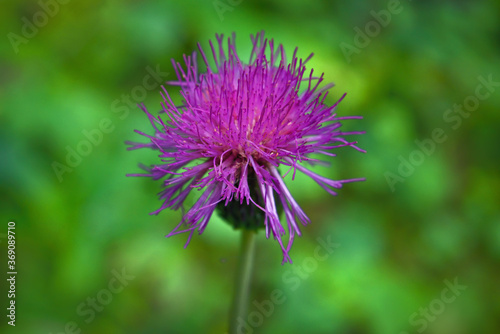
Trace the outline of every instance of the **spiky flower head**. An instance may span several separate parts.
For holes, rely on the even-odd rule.
[[[301,235],[299,224],[307,225],[310,220],[295,200],[284,182],[284,178],[291,170],[293,179],[297,170],[309,176],[331,195],[345,183],[365,179],[333,180],[321,176],[302,166],[304,162],[313,163],[319,161],[311,158],[311,154],[334,156],[331,150],[347,145],[364,152],[345,137],[363,132],[340,132],[341,120],[360,118],[359,116],[338,117],[334,110],[345,95],[330,107],[324,103],[332,83],[319,88],[324,76],[314,77],[312,68],[309,73],[305,67],[312,54],[305,60],[299,59],[295,48],[291,61],[287,63],[282,45],[275,47],[274,40],[267,40],[263,32],[251,37],[253,47],[248,64],[240,59],[236,50],[234,33],[228,40],[225,49],[223,35],[216,35],[218,46],[210,45],[215,66],[210,66],[206,55],[198,43],[201,56],[207,68],[205,73],[199,74],[195,53],[184,57],[185,66],[172,61],[178,79],[166,84],[179,86],[184,101],[180,107],[175,105],[164,86],[161,91],[164,116],[153,116],[142,103],[141,108],[148,116],[155,132],[152,136],[136,131],[150,139],[148,143],[132,143],[129,149],[150,148],[159,150],[160,164],[144,168],[147,172],[130,176],[147,176],[156,180],[163,179],[163,189],[159,194],[163,204],[153,215],[166,208],[183,209],[183,203],[192,189],[202,190],[199,200],[183,215],[182,221],[167,236],[189,231],[186,247],[196,229],[201,235],[217,206],[235,227],[249,228],[264,226],[267,239],[271,235],[278,241],[283,252],[283,262],[291,261],[289,254],[295,235]],[[277,170],[283,165],[288,170],[283,175]],[[282,209],[286,223],[280,220],[279,213]],[[288,243],[285,237],[288,231]]]

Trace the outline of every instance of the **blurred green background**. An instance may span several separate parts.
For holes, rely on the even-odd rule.
[[[161,206],[156,196],[160,184],[144,178],[127,178],[124,174],[139,172],[138,163],[155,163],[155,152],[144,150],[126,152],[124,140],[142,141],[133,129],[152,133],[146,116],[134,105],[143,101],[152,112],[160,110],[159,82],[147,78],[154,69],[162,81],[174,79],[170,58],[182,61],[182,55],[194,51],[199,40],[205,48],[216,33],[236,33],[240,57],[248,59],[251,35],[263,29],[290,54],[297,45],[301,58],[316,53],[308,65],[336,84],[328,98],[330,104],[345,92],[349,93],[338,109],[340,115],[363,115],[363,121],[345,121],[346,131],[366,130],[367,134],[356,138],[368,154],[346,149],[331,159],[332,169],[317,167],[315,172],[337,179],[367,177],[367,182],[348,184],[333,198],[305,176],[285,180],[312,222],[294,244],[291,254],[294,264],[280,265],[282,257],[278,244],[259,232],[250,312],[254,312],[241,333],[304,333],[385,334],[424,333],[448,334],[500,332],[500,217],[499,208],[500,116],[500,5],[498,1],[389,1],[315,2],[274,0],[166,1],[23,1],[1,1],[0,24],[4,38],[0,46],[0,118],[1,178],[0,226],[2,309],[7,308],[6,253],[7,222],[16,221],[17,255],[16,328],[10,327],[2,314],[1,332],[35,333],[225,333],[240,234],[215,217],[201,236],[195,235],[188,249],[183,249],[186,235],[163,238],[179,221],[181,212],[164,211],[158,216],[147,215]],[[316,257],[319,238],[337,243],[337,248],[322,261]],[[86,154],[66,160],[70,150],[80,150]],[[269,306],[275,289],[281,294],[280,302]],[[175,86],[172,97],[181,102]],[[452,110],[465,104],[462,113]],[[449,291],[454,281],[461,286]],[[96,143],[89,145],[87,135]]]

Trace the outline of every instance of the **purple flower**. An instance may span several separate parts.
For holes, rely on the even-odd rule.
[[[155,117],[141,104],[141,109],[146,113],[155,131],[154,136],[135,131],[150,139],[150,143],[132,143],[129,149],[146,148],[157,149],[162,162],[149,168],[142,166],[148,173],[128,176],[151,176],[154,180],[163,179],[164,190],[159,193],[163,204],[153,215],[166,208],[179,209],[192,189],[203,190],[198,200],[183,216],[182,220],[168,236],[190,231],[186,247],[196,229],[202,234],[216,208],[240,207],[262,214],[267,239],[271,234],[279,243],[284,254],[283,262],[292,262],[288,254],[296,234],[301,235],[299,224],[307,225],[310,220],[292,196],[283,179],[291,171],[293,181],[297,170],[309,176],[331,195],[345,183],[365,179],[333,180],[320,176],[303,166],[304,161],[313,164],[321,161],[309,157],[314,153],[322,155],[335,156],[330,150],[348,145],[362,152],[365,152],[344,137],[364,132],[340,132],[341,120],[362,118],[357,116],[339,117],[333,112],[345,94],[332,106],[326,106],[325,100],[332,83],[319,88],[324,76],[317,77],[305,67],[312,54],[305,60],[297,58],[295,49],[291,62],[287,64],[282,44],[276,47],[274,41],[265,39],[262,32],[251,37],[253,48],[247,65],[236,53],[235,35],[228,39],[225,52],[223,36],[216,35],[218,49],[210,42],[215,67],[211,67],[200,45],[199,50],[207,69],[206,73],[199,74],[195,53],[184,57],[185,66],[172,61],[178,80],[166,83],[179,86],[184,100],[182,106],[175,106],[164,86],[162,91],[164,117]],[[278,211],[284,211],[286,224],[280,220]],[[283,176],[278,169],[281,165],[286,169]],[[287,231],[288,243],[284,242]]]

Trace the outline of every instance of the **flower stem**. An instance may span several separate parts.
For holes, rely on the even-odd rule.
[[[236,334],[238,329],[239,319],[246,322],[247,315],[249,291],[254,257],[255,241],[255,232],[247,229],[242,229],[241,242],[241,249],[238,261],[238,265],[236,279],[234,287],[234,292],[231,310],[230,311],[230,329],[229,334]]]

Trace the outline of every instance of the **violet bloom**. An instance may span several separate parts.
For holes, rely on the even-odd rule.
[[[129,149],[146,148],[158,149],[162,162],[149,168],[143,166],[147,173],[130,175],[151,177],[155,180],[163,179],[164,190],[159,194],[163,204],[153,215],[166,208],[179,209],[192,189],[203,190],[198,200],[184,215],[181,222],[166,237],[189,231],[186,247],[196,229],[201,235],[216,207],[238,228],[256,228],[259,224],[265,227],[267,239],[271,234],[279,243],[284,254],[283,262],[292,262],[288,254],[296,234],[301,235],[299,224],[307,225],[310,220],[292,196],[283,179],[292,170],[292,181],[297,170],[309,176],[330,194],[336,195],[334,188],[341,188],[342,184],[365,179],[332,180],[314,173],[300,163],[316,163],[320,161],[310,157],[312,153],[334,156],[330,151],[338,147],[349,146],[364,152],[344,137],[364,132],[340,132],[341,120],[362,118],[357,116],[339,117],[333,112],[345,94],[332,106],[326,106],[325,100],[332,83],[319,88],[324,76],[314,77],[312,69],[306,73],[306,64],[312,54],[305,60],[297,58],[295,50],[290,63],[286,62],[283,46],[275,47],[274,41],[265,39],[263,32],[251,37],[253,48],[247,65],[236,53],[235,35],[228,39],[226,53],[222,35],[216,35],[218,49],[210,42],[215,69],[210,67],[206,55],[199,44],[197,44],[208,72],[199,74],[195,53],[184,57],[185,67],[172,61],[178,80],[166,83],[179,86],[184,100],[182,106],[175,106],[164,86],[162,93],[164,118],[152,116],[142,104],[141,108],[147,115],[155,131],[154,136],[135,131],[151,140],[145,144],[132,143]],[[286,223],[280,221],[279,213],[282,209]],[[287,168],[282,176],[278,169],[279,165]],[[260,213],[262,222],[254,222]],[[288,242],[284,244],[285,236],[288,230]],[[246,221],[238,224],[238,217]]]

